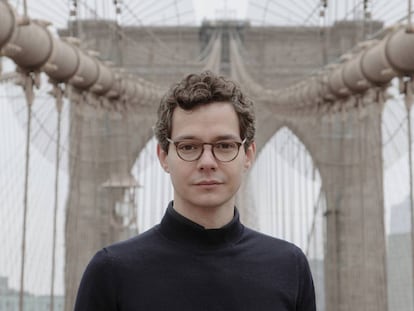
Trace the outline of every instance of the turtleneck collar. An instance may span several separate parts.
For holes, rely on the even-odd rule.
[[[234,218],[226,225],[217,229],[206,229],[202,226],[186,218],[173,209],[173,202],[170,202],[159,227],[160,232],[168,239],[189,247],[192,247],[200,249],[214,249],[232,245],[236,243],[240,237],[244,227],[241,223],[239,217],[239,213],[235,207]]]

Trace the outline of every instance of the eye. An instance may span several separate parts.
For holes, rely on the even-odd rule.
[[[237,144],[233,142],[219,142],[215,144],[215,148],[219,150],[224,150],[222,151],[228,150],[232,150],[237,149]]]
[[[199,149],[200,148],[200,144],[192,142],[180,142],[177,146],[177,148],[181,151],[186,152],[195,151]]]

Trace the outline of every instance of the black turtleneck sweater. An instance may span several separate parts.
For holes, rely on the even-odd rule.
[[[240,222],[237,210],[232,221],[221,229],[206,229],[178,214],[170,204],[161,223],[148,231],[126,241],[104,248],[93,257],[84,274],[78,292],[75,311],[202,311],[220,311],[312,311],[316,311],[313,282],[307,261],[300,249],[287,242],[261,234],[243,226]]]

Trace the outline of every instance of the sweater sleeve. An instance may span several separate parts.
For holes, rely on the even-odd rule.
[[[296,311],[316,311],[315,291],[314,286],[313,280],[309,264],[306,257],[302,251],[298,249],[297,267],[299,282],[298,294],[297,298]]]
[[[117,311],[116,286],[116,280],[114,280],[114,274],[113,272],[114,264],[113,260],[105,249],[104,249],[96,253],[96,254],[89,263],[82,277],[78,291],[74,311]]]

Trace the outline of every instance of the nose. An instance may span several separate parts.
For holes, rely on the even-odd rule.
[[[201,157],[198,159],[197,164],[197,168],[202,170],[209,169],[216,169],[218,164],[213,154],[212,147],[211,145],[204,145],[203,147],[203,151]]]

